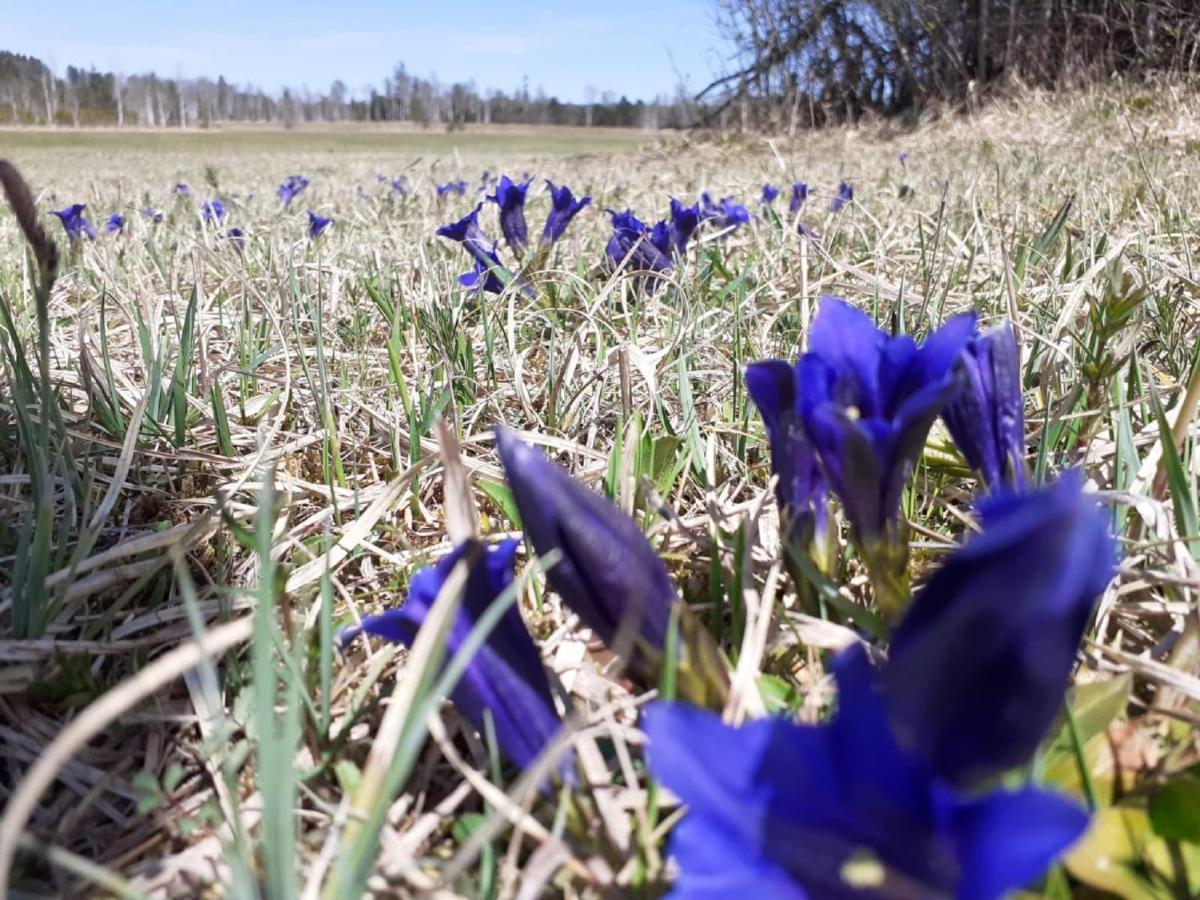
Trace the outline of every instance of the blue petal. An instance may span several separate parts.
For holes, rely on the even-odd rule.
[[[950,556],[923,589],[894,633],[884,677],[893,724],[902,742],[930,761],[943,779],[963,784],[1028,762],[1056,715],[1093,604],[1112,574],[1115,551],[1104,514],[1081,493],[1079,478],[1066,475],[1058,484],[1036,493],[995,499],[982,507],[984,531]]]
[[[551,586],[596,634],[612,648],[623,626],[630,629],[630,638],[639,636],[652,648],[660,651],[665,642],[675,590],[664,565],[634,521],[606,499],[585,487],[505,428],[496,427],[497,448],[527,536],[541,557],[557,550],[559,558],[546,575]],[[638,654],[630,661],[637,665]]]
[[[1046,872],[1057,858],[1081,836],[1088,824],[1088,815],[1074,803],[1063,797],[1035,789],[1028,788],[1014,792],[996,792],[961,808],[956,816],[955,828],[962,870],[961,881],[955,895],[961,900],[995,900],[1017,889],[1029,886]]]

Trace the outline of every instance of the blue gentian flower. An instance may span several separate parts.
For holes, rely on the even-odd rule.
[[[803,182],[795,182],[792,186],[791,196],[789,206],[789,211],[790,215],[794,216],[799,212],[807,198],[809,193],[809,189],[807,184]]]
[[[384,174],[377,172],[374,176],[375,180],[377,184],[381,184],[385,183],[389,179]]]
[[[478,223],[478,216],[483,204],[478,204],[471,213],[454,223],[442,227],[437,230],[437,235],[459,242],[476,261],[479,267],[491,271],[494,277],[496,272],[507,271],[499,259],[497,244],[483,232]]]
[[[1095,604],[1115,570],[1116,550],[1104,512],[1083,492],[1080,472],[1068,472],[1052,485],[1034,492],[1003,492],[984,501],[980,507],[982,531],[950,555],[917,596],[892,635],[889,658],[881,677],[895,731],[901,743],[930,761],[941,777],[956,784],[976,781],[1028,763],[1060,709],[1077,650]]]
[[[186,198],[186,197],[190,196],[190,187],[185,183],[177,183],[173,189],[174,192],[177,196]]]
[[[664,565],[634,521],[606,499],[584,486],[504,427],[495,428],[497,449],[527,537],[540,557],[557,550],[559,557],[547,572],[547,581],[566,603],[609,647],[636,646],[634,639],[639,637],[648,649],[661,652],[666,639],[671,607],[676,599],[675,589]]]
[[[246,240],[246,234],[241,228],[233,227],[227,230],[225,234],[226,237],[239,253],[244,251]]]
[[[1006,322],[970,340],[960,361],[964,376],[963,387],[945,407],[942,416],[955,442],[972,468],[983,476],[984,482],[992,489],[1006,483],[1025,484],[1025,441],[1019,351],[1011,323]]]
[[[714,202],[710,194],[702,193],[700,201],[700,220],[705,222],[712,221],[719,229],[736,228],[750,221],[750,214],[746,207],[735,203],[732,197],[724,197],[718,202]]]
[[[568,186],[557,186],[547,178],[546,183],[551,193],[552,207],[546,221],[541,240],[544,245],[552,245],[563,236],[570,222],[578,212],[590,203],[592,197],[586,196],[576,200]]]
[[[515,183],[504,174],[498,181],[495,193],[487,198],[500,206],[499,218],[502,232],[509,246],[518,258],[523,256],[528,244],[528,232],[524,209],[525,200],[530,182]]]
[[[689,807],[671,837],[671,850],[681,869],[671,898],[749,897],[836,900],[943,897],[964,900],[995,900],[1038,879],[1087,827],[1088,815],[1068,799],[1033,788],[961,792],[938,777],[928,763],[899,746],[888,725],[888,716],[863,646],[854,645],[831,664],[839,686],[838,714],[822,726],[797,725],[779,716],[735,727],[722,723],[719,715],[679,704],[652,704],[644,718],[650,772]],[[957,672],[929,668],[947,681],[958,679]],[[957,636],[963,647],[973,643],[973,634]]]
[[[391,189],[392,193],[401,196],[407,196],[410,192],[410,187],[406,177],[402,176],[391,181]]]
[[[125,224],[125,219],[120,213],[113,213],[108,219],[105,224],[106,231],[111,234],[121,232]]]
[[[226,212],[223,202],[219,200],[214,200],[203,203],[201,209],[202,217],[205,222],[214,223],[219,223],[224,219]]]
[[[698,204],[685,206],[675,198],[670,199],[670,244],[674,251],[681,255],[685,252],[689,241],[700,222],[700,209]]]
[[[94,240],[96,236],[95,230],[91,224],[82,214],[86,208],[86,204],[75,204],[62,210],[52,210],[51,213],[60,219],[69,241],[73,243],[79,241],[84,237]]]
[[[769,184],[764,184],[762,187],[761,201],[763,205],[771,205],[780,193],[780,189]]]
[[[164,216],[163,212],[150,208],[142,209],[142,215],[156,223],[160,223],[164,220]]]
[[[315,213],[311,210],[307,210],[307,214],[309,222],[308,231],[308,235],[310,239],[315,239],[330,225],[335,221],[332,217],[323,217]]]
[[[898,160],[903,167],[905,165],[910,154],[906,151],[903,151],[898,154]]]
[[[797,379],[797,368],[784,361],[770,360],[751,364],[746,368],[745,379],[748,391],[764,422],[770,446],[772,469],[777,477],[776,496],[786,536],[805,541],[824,528],[827,491],[827,485],[814,448],[805,432],[800,412],[801,387]]]
[[[838,183],[837,193],[830,203],[830,211],[837,212],[841,210],[845,204],[853,200],[854,195],[852,186],[844,181]]]
[[[457,180],[434,186],[439,198],[445,197],[449,194],[454,194],[460,196],[465,195],[467,184],[466,180]]]
[[[923,448],[931,425],[959,385],[955,364],[976,329],[973,312],[953,317],[920,346],[908,335],[893,337],[876,328],[868,316],[836,297],[823,297],[809,333],[809,350],[798,362],[799,402],[805,429],[817,452],[832,489],[840,499],[858,540],[867,544],[895,539],[903,489]]]
[[[483,734],[488,714],[492,718],[499,747],[517,766],[529,766],[561,728],[540,656],[514,604],[505,613],[470,662],[450,696],[466,719]],[[448,633],[446,650],[448,660],[463,646],[476,622],[513,583],[514,558],[519,541],[508,540],[486,550],[472,541],[463,542],[435,566],[421,570],[412,576],[407,597],[402,607],[364,618],[361,626],[345,630],[340,637],[343,644],[362,633],[411,646],[439,594],[457,564],[472,552],[482,556],[472,564],[463,592],[462,601]]]
[[[612,219],[613,233],[606,247],[606,254],[613,263],[620,265],[628,256],[630,269],[637,271],[664,272],[672,268],[671,258],[660,245],[651,241],[651,230],[629,210],[619,213],[612,210],[607,210]]]
[[[290,175],[277,189],[277,195],[285,207],[288,207],[294,198],[306,189],[310,182],[308,178],[298,175]]]
[[[476,260],[472,269],[458,277],[459,284],[477,295],[480,291],[497,294],[503,292],[504,284],[497,276],[493,268],[484,266]]]

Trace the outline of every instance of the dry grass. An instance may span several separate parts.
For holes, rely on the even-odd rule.
[[[1198,541],[1185,515],[1196,508],[1195,381],[1200,296],[1193,264],[1200,136],[1194,97],[1165,88],[1143,96],[1131,88],[1060,100],[1037,98],[901,133],[882,126],[769,141],[645,141],[635,150],[535,138],[436,136],[413,148],[372,136],[267,134],[232,140],[11,136],[2,141],[46,209],[85,200],[94,222],[120,210],[130,231],[67,252],[49,304],[51,373],[64,423],[52,472],[55,546],[42,600],[51,613],[43,635],[0,639],[0,729],[6,826],[23,837],[9,889],[58,894],[321,896],[352,846],[372,747],[387,717],[417,710],[404,653],[358,644],[344,658],[332,653],[332,628],[400,601],[410,572],[449,549],[446,504],[477,503],[485,533],[512,529],[501,505],[480,490],[447,485],[433,425],[439,416],[451,423],[471,482],[500,480],[488,428],[498,421],[518,427],[579,476],[639,512],[689,600],[705,613],[735,660],[742,713],[786,706],[811,719],[830,698],[819,651],[856,639],[846,628],[800,616],[775,568],[778,545],[760,425],[741,388],[741,365],[766,356],[795,356],[818,295],[839,293],[919,334],[952,312],[974,306],[985,321],[1013,314],[1023,342],[1033,463],[1048,472],[1079,463],[1115,508],[1126,557],[1084,651],[1083,683],[1132,671],[1134,687],[1102,773],[1119,754],[1131,786],[1196,764]],[[364,798],[383,812],[378,857],[369,860],[370,889],[382,897],[443,890],[470,896],[652,892],[664,876],[663,837],[675,817],[636,763],[638,697],[610,677],[568,613],[526,584],[519,604],[580,717],[571,738],[590,782],[571,796],[538,794],[535,778],[495,773],[490,748],[448,709],[412,751],[412,769],[398,794]],[[435,198],[432,183],[484,170],[549,177],[596,198],[540,275],[536,302],[513,290],[476,304],[456,289],[465,256],[433,235],[474,201]],[[667,288],[645,299],[598,269],[609,227],[599,209],[630,207],[649,220],[702,189],[756,200],[760,184],[796,179],[817,189],[800,219],[820,237],[808,243],[762,219],[725,240],[704,242]],[[968,528],[971,480],[936,431],[909,503],[920,565],[928,566]],[[0,404],[0,447],[5,452],[0,549],[9,567],[37,505],[8,390]],[[0,287],[25,347],[36,345],[35,274],[12,216],[0,217]],[[242,256],[169,188],[183,180],[204,200],[206,166],[223,195],[238,194],[228,221],[251,235]],[[1185,490],[1170,492],[1149,386],[1166,405],[1182,454]],[[656,472],[663,516],[635,478],[633,421],[668,463]],[[294,815],[263,802],[281,775],[263,773],[262,756],[298,780]],[[280,210],[272,189],[292,171],[314,180],[290,211]],[[276,605],[264,659],[255,659],[253,606]],[[1145,294],[1128,321],[1104,324],[1098,310],[1139,290]],[[338,218],[319,242],[305,240],[304,206]],[[838,216],[825,211],[833,187],[850,180],[857,202]],[[396,199],[374,173],[408,176],[414,195]],[[13,584],[0,597],[0,628],[13,628]],[[268,694],[255,694],[255,666],[275,667]],[[28,810],[12,801],[21,784],[36,784]],[[160,226],[138,215],[148,205],[169,212]],[[1048,227],[1070,199],[1062,231]]]

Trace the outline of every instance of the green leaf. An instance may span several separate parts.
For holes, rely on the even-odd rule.
[[[522,528],[519,512],[510,488],[505,483],[481,480],[476,484],[486,496],[499,506],[507,518],[513,523],[514,527],[518,529]]]
[[[1111,807],[1097,812],[1087,833],[1066,856],[1065,865],[1071,875],[1089,886],[1114,893],[1119,897],[1167,900],[1171,896],[1140,873],[1148,845],[1154,838],[1147,813],[1143,810],[1126,807]]]
[[[1149,809],[1150,821],[1156,834],[1163,838],[1200,845],[1200,778],[1186,774],[1168,783],[1156,792]]]

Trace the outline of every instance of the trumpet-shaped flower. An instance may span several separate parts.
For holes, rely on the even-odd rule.
[[[606,255],[615,264],[620,264],[629,257],[629,267],[636,271],[665,272],[672,268],[671,257],[659,246],[665,239],[666,229],[661,230],[657,236],[659,243],[652,240],[653,235],[650,229],[628,210],[620,213],[608,209],[612,219],[613,233],[606,247]]]
[[[496,427],[497,449],[527,537],[542,557],[556,550],[560,556],[547,572],[548,582],[572,610],[611,647],[639,636],[651,650],[660,651],[665,643],[672,604],[677,598],[667,570],[634,521],[606,499],[582,485],[506,428]]]
[[[750,221],[750,214],[745,206],[735,203],[733,197],[725,197],[718,201],[714,201],[710,194],[704,193],[700,197],[699,212],[700,221],[713,222],[719,229],[736,228]]]
[[[285,207],[288,207],[294,198],[304,191],[310,183],[309,179],[303,176],[297,175],[291,175],[278,187],[276,192],[278,197]]]
[[[921,591],[895,631],[882,680],[895,730],[902,744],[929,760],[941,777],[956,784],[968,782],[1028,763],[1059,710],[1079,644],[1096,601],[1113,574],[1116,554],[1105,514],[1083,491],[1079,472],[1068,472],[1050,487],[1027,493],[1000,493],[980,505],[982,532],[954,551]]]
[[[210,223],[219,223],[225,218],[226,212],[224,203],[220,200],[215,200],[207,201],[201,207],[201,214],[204,221]]]
[[[546,221],[541,240],[544,245],[552,245],[563,236],[570,222],[578,212],[590,203],[591,197],[585,196],[577,200],[567,186],[556,186],[551,180],[545,180],[551,195],[552,207]]]
[[[764,184],[762,187],[761,201],[763,205],[771,205],[780,193],[780,189],[769,184]]]
[[[160,223],[164,220],[164,216],[163,212],[150,208],[146,208],[142,210],[143,217],[144,216],[155,223]]]
[[[111,234],[121,232],[125,224],[125,219],[120,213],[113,213],[107,220],[105,224],[106,231]]]
[[[310,239],[316,239],[329,226],[334,223],[333,217],[323,217],[308,209],[307,214],[309,222],[308,229],[308,235]]]
[[[980,473],[988,487],[995,488],[1005,483],[1023,485],[1025,481],[1024,455],[1025,441],[1019,351],[1011,323],[1006,322],[970,340],[959,362],[964,372],[963,387],[945,407],[942,416],[955,442],[973,469]]]
[[[675,198],[670,198],[669,245],[675,252],[681,255],[685,252],[689,242],[700,222],[700,209],[698,204],[685,206]]]
[[[532,763],[561,727],[541,659],[516,607],[510,606],[469,663],[450,696],[460,711],[481,732],[485,731],[486,716],[491,715],[500,749],[515,763],[523,767]],[[459,544],[451,554],[433,567],[422,569],[412,577],[404,606],[362,619],[361,626],[345,630],[340,637],[343,644],[362,633],[410,646],[458,562],[465,560],[470,564],[460,606],[448,631],[447,660],[462,648],[478,620],[512,584],[514,560],[519,541],[508,540],[487,550],[470,541]],[[481,556],[473,561],[469,554]]]
[[[85,236],[93,241],[96,237],[96,231],[88,220],[83,216],[83,212],[86,208],[86,204],[75,204],[62,210],[51,211],[61,222],[70,242],[78,242]]]
[[[837,192],[830,202],[830,211],[837,212],[841,210],[845,204],[853,200],[854,194],[852,186],[844,180],[838,183]]]
[[[499,215],[501,230],[509,246],[517,257],[522,257],[528,245],[528,232],[524,209],[527,192],[530,182],[515,183],[504,174],[497,183],[495,193],[487,198],[496,203],[500,209]]]
[[[973,312],[952,317],[920,346],[908,335],[893,337],[876,328],[867,315],[839,299],[825,296],[810,328],[809,351],[799,360],[800,408],[806,431],[817,452],[830,485],[839,498],[859,540],[868,544],[894,537],[902,493],[934,420],[959,385],[954,366],[975,329]]]
[[[497,273],[508,272],[499,259],[497,244],[484,233],[478,223],[478,217],[482,204],[478,204],[471,213],[454,223],[442,227],[437,230],[437,235],[461,243],[476,262],[475,272],[487,271],[491,273],[484,285],[485,289],[491,291],[497,283],[503,284]],[[471,279],[472,273],[466,273],[459,281],[469,287],[476,285],[478,279]],[[528,293],[532,290],[526,285],[524,290]],[[467,278],[469,283],[462,282],[463,277]]]
[[[459,196],[464,196],[468,185],[465,180],[457,180],[434,186],[439,199],[451,194]]]
[[[789,208],[790,215],[794,216],[799,212],[807,198],[809,193],[809,189],[807,184],[803,182],[795,182],[792,186]]]
[[[782,360],[771,360],[752,364],[746,368],[745,379],[748,391],[764,422],[770,447],[772,469],[777,478],[776,497],[786,529],[790,532],[796,530],[801,538],[823,528],[827,487],[816,453],[804,429],[800,411],[801,386],[798,382],[796,367]]]
[[[179,197],[185,198],[190,196],[190,187],[185,183],[176,183],[172,191]]]
[[[671,897],[695,900],[749,896],[833,900],[935,897],[994,900],[1037,879],[1085,829],[1088,815],[1067,799],[1032,788],[966,794],[940,779],[927,763],[900,746],[893,735],[865,650],[859,644],[833,660],[839,688],[838,712],[831,722],[820,726],[797,725],[777,716],[735,727],[722,723],[719,715],[676,704],[654,704],[646,713],[644,727],[650,742],[648,760],[651,773],[689,806],[672,836],[671,847],[681,873]]]

